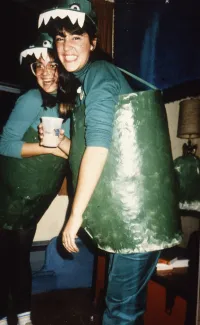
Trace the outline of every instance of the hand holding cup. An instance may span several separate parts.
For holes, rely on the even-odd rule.
[[[55,148],[56,147],[57,147],[64,137],[64,130],[62,129],[61,128],[63,120],[62,118],[47,117],[43,117],[41,118],[42,122],[38,128],[41,141],[40,143],[42,146]]]

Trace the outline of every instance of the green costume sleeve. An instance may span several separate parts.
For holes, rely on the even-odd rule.
[[[24,142],[22,139],[25,133],[32,124],[37,117],[41,109],[42,99],[39,90],[30,90],[30,91],[19,97],[12,112],[11,113],[9,118],[6,124],[3,129],[3,133],[1,137],[0,144],[0,154],[6,156],[18,158],[22,158],[21,153],[22,146]]]
[[[124,94],[132,92],[131,88],[119,70],[113,65],[103,60],[87,64],[85,68],[75,74],[83,84],[82,88],[85,95],[86,117],[85,116],[86,130],[86,146],[97,146],[109,148],[111,143],[114,111],[114,107],[117,103],[119,94],[123,93]]]
[[[31,127],[36,131],[40,121],[41,116],[59,117],[58,114],[58,108],[57,106],[50,108],[43,109],[42,104],[42,100],[40,92],[37,88],[29,91],[23,95],[19,97],[13,110],[5,126],[4,126],[2,135],[0,139],[0,154],[6,156],[21,159],[21,154],[22,146],[24,142],[23,137],[27,130]],[[68,119],[63,123],[62,128],[64,129],[66,137],[70,138],[70,119]],[[39,142],[38,135],[36,136],[37,142]]]

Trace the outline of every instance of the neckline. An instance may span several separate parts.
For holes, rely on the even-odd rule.
[[[91,64],[91,63],[92,62],[88,61],[85,66],[78,71],[77,71],[73,73],[75,76],[76,77],[79,79],[81,79],[81,77],[85,75],[85,74],[89,68]]]

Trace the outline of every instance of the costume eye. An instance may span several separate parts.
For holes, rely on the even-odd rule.
[[[43,47],[48,47],[46,48],[51,47],[52,43],[48,40],[45,40],[43,43]]]
[[[70,10],[71,9],[75,10],[80,11],[80,6],[78,4],[74,4],[70,6]]]

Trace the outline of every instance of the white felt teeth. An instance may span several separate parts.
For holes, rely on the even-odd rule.
[[[24,59],[27,55],[31,55],[30,56],[34,54],[37,60],[38,59],[42,56],[42,57],[45,61],[48,55],[48,53],[47,48],[40,47],[42,48],[33,48],[27,49],[21,52],[20,57],[20,64],[22,63],[23,57]]]
[[[77,20],[79,25],[82,29],[85,19],[85,13],[82,12],[65,9],[53,9],[40,14],[38,23],[38,27],[39,29],[41,25],[44,20],[44,24],[47,25],[50,19],[51,18],[56,19],[54,18],[58,17],[62,19],[66,17],[69,17],[73,25],[74,24],[75,24]]]

